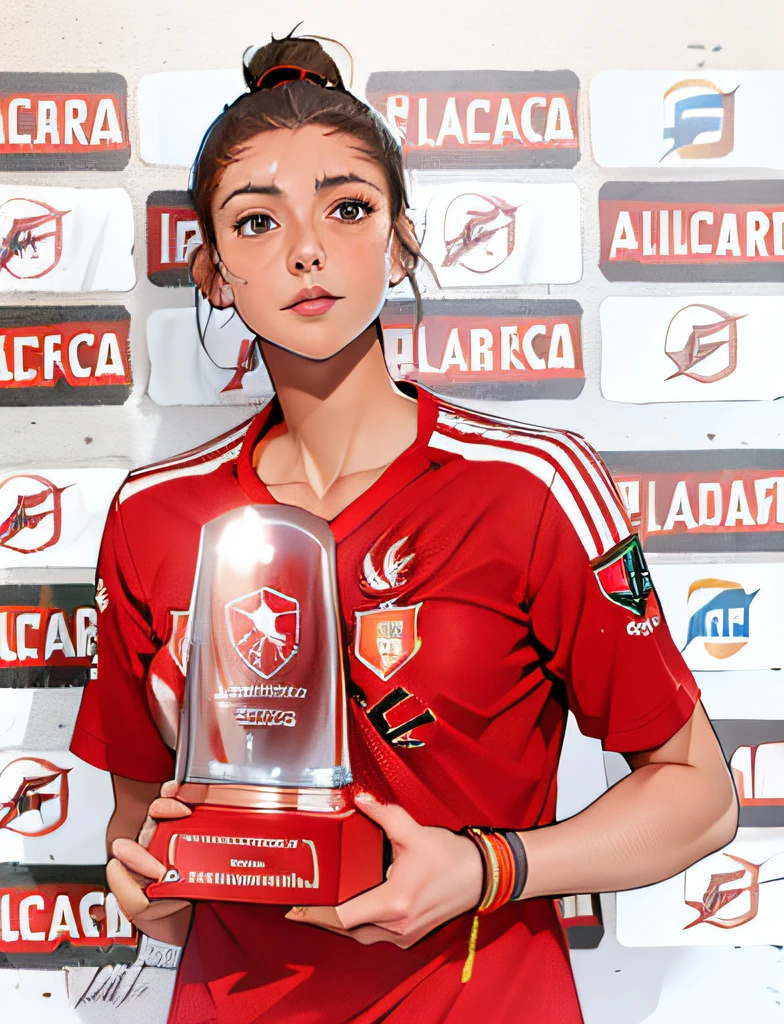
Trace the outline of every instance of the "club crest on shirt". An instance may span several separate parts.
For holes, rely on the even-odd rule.
[[[422,603],[408,606],[392,606],[356,613],[355,654],[360,661],[383,680],[388,679],[413,658],[421,646],[421,639],[418,634],[417,619]]]
[[[298,600],[270,588],[265,587],[227,603],[225,608],[226,620],[232,645],[244,663],[253,671],[266,680],[270,678],[297,654],[299,643],[300,613]]]
[[[639,537],[634,533],[591,564],[603,594],[611,601],[640,617],[645,614],[649,595],[653,587]]]

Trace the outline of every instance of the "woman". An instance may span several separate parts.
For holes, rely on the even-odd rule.
[[[385,368],[378,318],[389,285],[413,276],[419,250],[406,211],[400,150],[377,115],[344,90],[336,67],[315,41],[287,38],[256,51],[245,71],[251,88],[214,124],[199,153],[192,192],[205,240],[192,263],[194,280],[215,308],[232,306],[258,337],[277,395],[252,421],[186,454],[131,473],[110,511],[99,560],[100,668],[86,691],[71,749],[114,775],[118,807],[108,832],[114,856],[106,872],[121,904],[143,932],[185,946],[169,1021],[177,1024],[276,1022],[537,1022],[576,1024],[581,1016],[552,894],[612,891],[666,878],[731,840],[737,823],[734,787],[692,679],[669,637],[640,550],[607,472],[586,442],[572,433],[512,424],[443,403],[424,389],[392,384]],[[329,521],[336,542],[338,579],[352,686],[350,741],[357,803],[390,837],[395,857],[386,882],[335,909],[258,906],[147,900],[141,887],[163,869],[135,839],[146,818],[189,814],[170,782],[150,807],[161,782],[172,777],[177,705],[183,686],[181,644],[202,524],[238,504],[296,504]],[[568,706],[584,732],[624,755],[634,771],[583,812],[555,825],[555,776]],[[384,609],[406,628],[394,650],[363,632],[366,612]]]

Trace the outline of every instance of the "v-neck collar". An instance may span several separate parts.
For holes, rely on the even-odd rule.
[[[436,424],[438,412],[435,397],[427,390],[410,382],[405,382],[415,388],[417,397],[417,436],[413,443],[398,456],[371,485],[329,522],[336,544],[364,522],[405,485],[429,468],[430,460],[427,454],[428,443]],[[283,417],[278,399],[274,397],[251,421],[237,460],[237,476],[240,486],[255,504],[285,504],[276,501],[255,470],[253,463],[253,454],[257,445],[268,429]]]

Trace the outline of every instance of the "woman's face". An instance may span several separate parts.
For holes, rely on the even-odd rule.
[[[302,356],[319,360],[331,357],[364,331],[381,312],[390,271],[386,258],[392,228],[385,171],[362,151],[359,139],[312,124],[297,130],[277,129],[254,137],[225,171],[211,203],[217,246],[233,298],[233,305],[246,325],[266,340]]]

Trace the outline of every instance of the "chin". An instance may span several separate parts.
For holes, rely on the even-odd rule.
[[[344,335],[339,339],[332,338],[317,342],[309,341],[303,341],[300,345],[296,341],[284,342],[279,342],[262,335],[263,341],[274,347],[308,360],[315,362],[325,361],[333,357],[350,345],[365,328],[347,340]]]
[[[271,329],[268,333],[261,331],[256,331],[265,342],[277,348],[312,361],[322,361],[330,359],[342,351],[367,330],[375,321],[379,314],[374,311],[373,316],[368,319],[363,318],[352,324],[338,326],[327,322],[328,313],[320,325],[314,318],[309,324],[295,325],[299,330],[292,330],[292,325],[287,323],[285,331]]]

